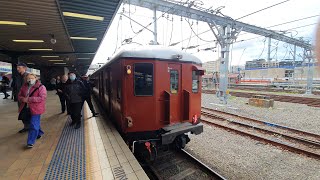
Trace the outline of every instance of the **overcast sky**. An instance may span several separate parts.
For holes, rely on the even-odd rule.
[[[198,48],[187,50],[187,52],[191,53],[200,58],[204,62],[215,60],[219,57],[219,52],[206,51],[200,50],[210,47],[214,47],[215,43],[210,41],[215,39],[211,31],[200,35],[200,39],[196,37],[189,39],[190,35],[194,36],[188,23],[184,18],[182,22],[180,17],[165,14],[165,18],[161,18],[157,21],[158,29],[158,42],[162,45],[167,46],[171,43],[179,42],[183,39],[188,39],[172,48],[179,48],[196,45],[201,45],[198,53]],[[320,15],[320,0],[292,0],[282,4],[255,14],[241,19],[239,21],[266,28],[270,26],[311,16]],[[134,37],[132,47],[148,44],[153,38],[153,34],[146,29],[137,35],[133,31],[138,32],[142,27],[131,21],[132,27],[131,28],[129,19],[123,16],[121,21],[119,14],[114,17],[113,22],[104,39],[93,61],[93,64],[107,62],[107,58],[116,54],[116,52],[128,46],[121,46],[121,43],[124,39]],[[253,38],[259,36],[246,33],[241,33],[236,41],[248,40],[246,41],[234,43],[232,50],[231,65],[238,65],[245,64],[245,61],[260,58],[267,58],[267,40],[263,37],[247,40]],[[236,19],[250,13],[283,1],[285,0],[202,0],[205,8],[213,7],[213,9],[223,6],[225,7],[220,11],[225,15]],[[271,28],[273,30],[285,30],[292,29],[288,35],[296,37],[302,37],[310,41],[313,45],[316,25],[311,25],[318,22],[319,16],[311,18]],[[290,53],[294,46],[272,40],[272,47],[271,58],[279,60],[291,58]],[[130,7],[131,18],[140,23],[146,25],[153,21],[153,13],[151,10],[133,6]],[[209,29],[208,25],[204,22],[197,22],[194,20],[189,20],[195,32],[200,33]],[[129,15],[129,4],[120,6],[118,13],[122,12],[124,7],[125,14]],[[162,12],[157,12],[158,17],[162,15]],[[298,54],[301,54],[301,49],[298,47]],[[153,31],[153,25],[148,27]],[[306,27],[296,28],[296,27],[310,25]],[[297,60],[302,59],[298,55]]]

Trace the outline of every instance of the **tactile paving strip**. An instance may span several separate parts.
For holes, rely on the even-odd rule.
[[[86,180],[86,162],[85,149],[84,128],[83,118],[81,124],[81,128],[75,130],[73,125],[72,128],[69,124],[71,123],[71,118],[69,117],[64,127],[60,138],[48,168],[44,180],[61,179],[67,179]]]

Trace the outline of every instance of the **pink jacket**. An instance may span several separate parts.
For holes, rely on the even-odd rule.
[[[30,109],[32,115],[39,115],[44,113],[45,112],[45,108],[47,95],[47,91],[44,85],[42,85],[39,89],[35,91],[31,97],[28,97],[28,101],[27,102]],[[28,91],[28,85],[26,82],[21,88],[21,89],[18,95],[18,99],[21,103],[20,107],[19,108],[19,113],[22,110],[25,104],[25,103],[22,102],[22,98],[25,98]],[[36,81],[35,85],[32,86],[29,92],[30,95],[35,89],[41,85],[42,84],[38,81]]]

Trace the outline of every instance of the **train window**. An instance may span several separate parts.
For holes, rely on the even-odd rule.
[[[198,76],[197,71],[192,71],[192,91],[193,93],[197,93],[199,88],[199,74]]]
[[[153,64],[149,63],[138,63],[134,64],[134,91],[136,96],[152,96],[153,94]]]
[[[120,80],[117,80],[117,97],[120,101],[121,97],[121,84]]]
[[[178,77],[178,71],[176,70],[170,70],[170,89],[171,93],[176,94],[178,91],[179,77],[178,79],[179,75]]]

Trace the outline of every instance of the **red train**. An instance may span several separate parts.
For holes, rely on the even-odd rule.
[[[204,73],[200,60],[194,56],[184,52],[157,46],[151,46],[129,50],[123,50],[102,67],[92,74],[90,78],[94,81],[95,85],[93,92],[116,125],[119,131],[123,135],[133,152],[143,152],[148,154],[151,159],[155,156],[158,148],[165,145],[174,146],[177,148],[184,148],[185,144],[190,140],[186,133],[199,134],[203,132],[203,126],[199,121],[201,113],[201,77]]]

